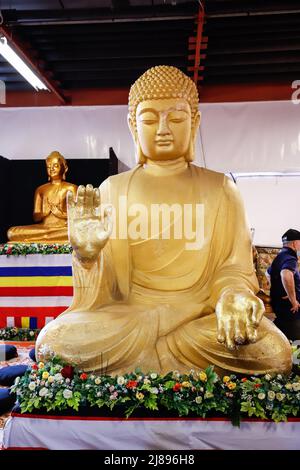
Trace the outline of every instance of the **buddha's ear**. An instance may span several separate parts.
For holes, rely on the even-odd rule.
[[[198,130],[200,125],[201,119],[201,113],[198,111],[194,119],[194,123],[192,131],[192,138],[194,142],[195,142],[197,135]]]
[[[129,113],[127,116],[127,120],[130,131],[134,140],[135,144],[137,144],[137,135],[136,128],[133,121],[133,120]]]
[[[192,124],[191,135],[189,145],[185,159],[188,163],[194,160],[195,156],[195,145],[197,134],[199,128],[201,117],[201,116],[200,112],[197,112],[193,121],[192,120]]]

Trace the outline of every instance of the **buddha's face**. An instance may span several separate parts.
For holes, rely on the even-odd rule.
[[[192,135],[192,128],[191,111],[189,103],[184,99],[173,98],[171,99],[165,99],[147,100],[138,104],[136,112],[137,134],[137,138],[144,156],[152,160],[172,160],[186,155],[188,151],[189,146]]]
[[[54,180],[61,179],[64,173],[65,169],[63,164],[60,158],[58,157],[53,157],[46,160],[47,172],[51,180]]]

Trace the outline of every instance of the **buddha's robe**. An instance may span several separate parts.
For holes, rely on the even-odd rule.
[[[112,374],[128,373],[138,367],[146,372],[151,370],[163,373],[173,370],[184,372],[213,364],[219,372],[230,371],[245,373],[263,373],[277,370],[286,371],[290,368],[290,350],[288,342],[281,332],[264,317],[259,327],[258,341],[254,344],[244,345],[232,352],[217,342],[215,306],[223,290],[229,287],[245,288],[257,292],[258,286],[252,263],[250,233],[246,222],[243,206],[237,188],[225,175],[180,162],[166,162],[158,166],[151,164],[146,169],[140,166],[131,171],[110,177],[101,186],[101,202],[112,204],[116,209],[116,238],[112,236],[96,262],[83,266],[73,254],[74,298],[71,307],[43,329],[37,340],[37,354],[41,345],[46,345],[69,362],[78,364],[87,371],[98,370]],[[204,242],[201,248],[194,250],[186,250],[186,240],[154,238],[136,239],[132,236],[122,239],[123,224],[118,219],[128,212],[118,204],[122,198],[127,198],[128,204],[141,203],[148,206],[156,202],[202,204],[204,208]],[[131,214],[127,221],[128,227],[134,219]]]
[[[58,183],[48,183],[37,188],[35,192],[34,201],[34,213],[46,214],[41,222],[31,225],[11,227],[8,231],[8,238],[10,242],[29,243],[56,243],[68,243],[68,237],[66,201],[67,192],[71,191],[76,195],[77,186],[63,181]]]

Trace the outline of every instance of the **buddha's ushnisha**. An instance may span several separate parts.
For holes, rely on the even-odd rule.
[[[89,185],[79,187],[76,200],[70,195],[68,206],[70,240],[73,247],[74,298],[71,307],[42,330],[37,341],[37,353],[40,359],[45,359],[45,345],[67,361],[78,365],[87,371],[96,370],[113,374],[129,372],[139,367],[146,372],[150,370],[165,373],[171,370],[185,371],[201,369],[212,363],[221,374],[230,371],[245,374],[273,372],[289,373],[291,366],[291,352],[287,339],[264,315],[263,302],[255,296],[258,286],[253,267],[251,249],[251,239],[239,193],[235,185],[225,175],[192,165],[194,144],[200,119],[196,86],[190,79],[175,67],[159,66],[149,70],[136,81],[130,90],[128,122],[136,145],[139,164],[133,170],[108,178],[98,190]],[[186,229],[185,218],[181,219],[184,228],[178,237],[179,215],[185,215],[188,207],[194,240]],[[111,216],[106,206],[111,204]]]

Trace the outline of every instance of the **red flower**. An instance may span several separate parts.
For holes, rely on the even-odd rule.
[[[137,387],[138,383],[137,381],[131,380],[126,384],[126,388],[131,389],[133,389]]]
[[[254,386],[254,388],[260,388],[262,384],[258,383],[257,382]]]
[[[84,381],[88,379],[88,375],[85,373],[83,373],[80,375],[80,379]]]
[[[12,248],[10,245],[7,249],[6,254],[11,254],[12,252]]]
[[[180,383],[176,383],[173,387],[173,391],[175,391],[176,392],[181,390],[181,384]]]
[[[244,378],[241,379],[242,382],[246,382],[248,379],[244,377]]]
[[[66,365],[68,366],[64,366],[61,370],[61,373],[62,375],[65,379],[68,378],[71,380],[73,379],[74,373],[74,367],[70,365]]]
[[[33,364],[31,367],[32,370],[37,370],[38,368],[37,364]]]

